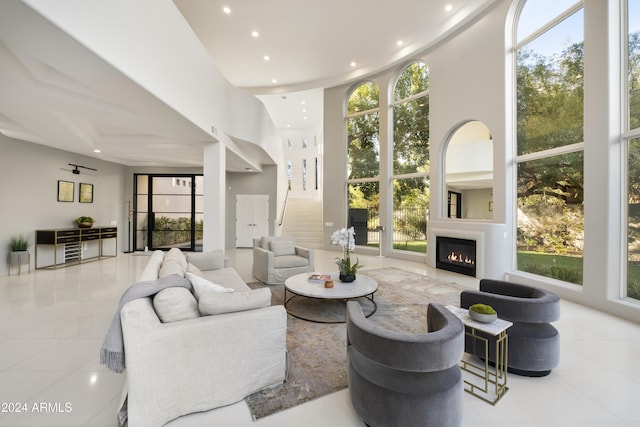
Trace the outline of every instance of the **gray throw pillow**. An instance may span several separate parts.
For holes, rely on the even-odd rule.
[[[267,288],[260,288],[254,290],[248,291],[229,293],[211,292],[201,295],[199,299],[199,308],[201,315],[213,315],[226,313],[243,311],[267,307],[271,305],[271,290]]]
[[[278,241],[274,240],[269,243],[270,249],[274,254],[274,256],[295,255],[295,246],[293,241],[285,240]]]
[[[153,303],[154,309],[162,323],[167,323],[185,320],[200,317],[200,313],[198,307],[198,303],[195,298],[189,290],[183,287],[171,287],[163,290],[156,294],[153,299]]]

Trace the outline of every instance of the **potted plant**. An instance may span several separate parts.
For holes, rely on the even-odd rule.
[[[79,228],[88,228],[92,227],[95,221],[92,217],[88,216],[81,216],[77,218],[76,218],[74,222],[76,223]]]
[[[483,304],[474,304],[469,307],[469,315],[472,319],[482,323],[491,323],[497,319],[497,312],[491,306]]]
[[[355,249],[355,232],[353,227],[348,228],[343,228],[333,233],[331,237],[331,243],[335,245],[339,245],[343,250],[344,255],[343,258],[336,258],[336,264],[338,265],[340,273],[339,279],[344,282],[352,282],[355,280],[357,271],[361,266],[357,257],[355,264],[352,263],[350,257],[350,252]]]
[[[22,234],[18,234],[20,235],[10,237],[9,247],[10,245],[10,265],[19,265],[28,261],[28,257],[24,258],[23,257],[28,251],[31,244],[30,240]]]

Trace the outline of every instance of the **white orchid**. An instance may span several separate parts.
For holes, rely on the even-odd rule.
[[[343,228],[334,232],[331,237],[331,244],[338,245],[343,249],[344,254],[344,258],[336,258],[336,263],[340,270],[340,272],[346,275],[355,275],[356,271],[362,266],[359,265],[359,261],[357,258],[355,264],[351,264],[350,253],[355,250],[355,231],[353,227],[348,228]]]

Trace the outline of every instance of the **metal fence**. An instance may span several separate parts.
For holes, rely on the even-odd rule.
[[[427,207],[418,206],[414,207],[406,207],[393,210],[392,229],[392,237],[394,244],[403,243],[419,240],[426,240],[427,219],[429,211]],[[376,230],[380,225],[380,217],[378,207],[367,207],[368,218],[367,227],[368,228],[367,239],[367,244],[375,246],[379,245],[380,237],[380,232]]]

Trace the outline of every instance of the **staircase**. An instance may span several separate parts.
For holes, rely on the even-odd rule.
[[[322,248],[322,201],[314,199],[289,198],[287,202],[286,210],[282,227],[281,234],[294,236],[297,245],[308,248]]]

